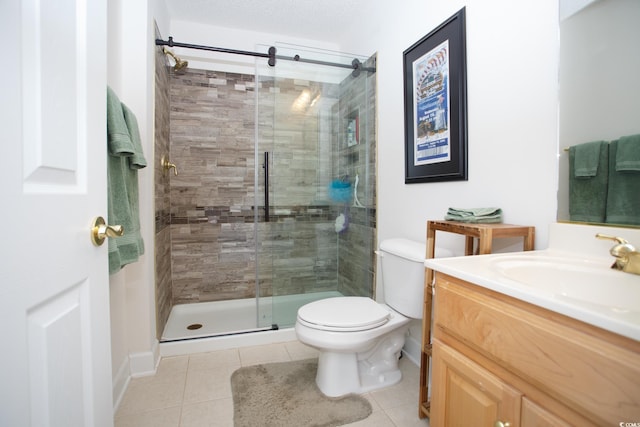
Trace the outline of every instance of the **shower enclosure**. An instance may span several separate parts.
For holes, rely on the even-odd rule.
[[[293,327],[298,307],[316,299],[342,295],[372,296],[374,289],[375,199],[375,57],[365,58],[297,46],[276,44],[277,55],[293,58],[298,54],[301,61],[276,60],[276,67],[270,67],[265,59],[257,58],[254,72],[241,73],[224,71],[223,67],[204,70],[190,67],[178,72],[167,66],[161,48],[157,47],[156,112],[156,157],[168,156],[178,173],[156,172],[156,286],[158,337],[166,341]],[[350,66],[355,59],[364,65],[356,71]],[[322,64],[345,64],[344,68]]]

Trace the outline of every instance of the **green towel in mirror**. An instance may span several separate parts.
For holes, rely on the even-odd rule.
[[[609,148],[607,143],[603,141],[597,141],[570,147],[569,152],[569,209],[571,221],[590,222],[605,222],[607,197],[609,160]],[[592,161],[594,157],[593,152],[596,147],[598,151],[598,164],[594,167]],[[575,171],[579,168],[583,169],[579,174]],[[596,174],[588,176],[594,169]]]
[[[576,145],[578,146],[571,147],[574,151],[574,169],[573,167],[574,176],[578,178],[585,177],[592,177],[596,176],[600,162],[602,145],[607,143],[604,141],[595,141]]]
[[[609,146],[609,187],[607,196],[606,219],[606,223],[614,224],[635,225],[640,224],[640,171],[636,172],[630,171],[618,171],[616,167],[621,140],[611,142]]]
[[[640,134],[626,136],[620,138],[617,143],[617,147],[615,169],[618,172],[640,172]]]

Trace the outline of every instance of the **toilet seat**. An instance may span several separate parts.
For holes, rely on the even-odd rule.
[[[348,332],[361,331],[376,328],[388,322],[391,316],[390,312],[381,305],[369,298],[363,297],[337,297],[324,299],[307,304],[300,308],[298,312],[298,321],[308,327],[322,330]]]

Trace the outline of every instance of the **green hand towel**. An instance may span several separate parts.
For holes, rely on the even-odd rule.
[[[569,152],[569,204],[570,220],[584,222],[604,222],[605,220],[607,197],[609,162],[609,147],[607,143],[597,142],[600,152],[598,157],[599,161],[596,174],[592,177],[582,176],[577,176],[576,171],[576,157],[579,151],[578,147],[582,145],[570,147]]]
[[[620,141],[612,141],[609,146],[609,185],[607,197],[606,216],[606,223],[614,224],[635,225],[640,224],[640,173],[616,170],[616,165],[618,157],[618,151],[620,148]]]
[[[144,158],[137,120],[135,116],[126,105],[122,104],[122,108],[123,114],[133,148],[133,152],[129,159],[129,167],[132,169],[141,169],[147,166],[146,159]]]
[[[489,208],[471,208],[467,209],[453,208],[449,208],[445,216],[445,220],[449,220],[470,223],[502,223],[502,212],[500,208],[495,208],[491,207]]]
[[[600,162],[601,146],[607,142],[601,141],[597,141],[593,142],[585,143],[569,148],[574,150],[575,154],[574,163],[574,171],[575,177],[586,177],[588,178],[596,176]]]
[[[110,274],[117,272],[125,265],[135,262],[144,252],[144,245],[140,232],[137,170],[147,164],[142,152],[137,124],[135,117],[129,110],[126,117],[121,103],[113,91],[108,87],[107,100],[107,115],[108,153],[107,160],[108,196],[108,223],[122,225],[124,229],[124,236],[108,240],[109,252],[109,270]]]
[[[622,137],[618,140],[617,147],[615,170],[618,172],[636,172],[640,173],[640,134]]]

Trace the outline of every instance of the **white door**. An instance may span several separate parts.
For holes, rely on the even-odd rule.
[[[107,244],[97,248],[90,242],[90,225],[94,216],[106,216],[106,0],[1,0],[0,5],[0,24],[4,39],[0,69],[0,220],[0,346],[0,426],[107,426],[113,424],[107,257]]]

